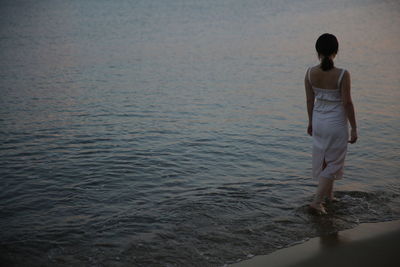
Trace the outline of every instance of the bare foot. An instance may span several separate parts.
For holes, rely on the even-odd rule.
[[[311,212],[316,214],[319,215],[326,215],[327,213],[327,212],[323,206],[324,205],[320,204],[311,203],[309,206],[309,208]]]

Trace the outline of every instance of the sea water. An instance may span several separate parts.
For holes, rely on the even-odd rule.
[[[348,0],[327,1],[267,0],[169,0],[133,1],[79,0],[20,1],[2,0],[0,7],[0,261],[7,265],[42,266],[220,266],[259,254],[265,254],[317,235],[352,227],[361,222],[383,221],[400,218],[400,184],[399,180],[400,152],[399,128],[400,74],[400,5],[398,1]],[[314,46],[317,37],[326,31],[335,34],[341,43],[335,64],[350,71],[359,133],[358,143],[349,146],[343,180],[336,183],[339,202],[328,209],[331,215],[318,218],[307,213],[307,204],[315,193],[316,183],[311,177],[311,138],[306,134],[307,118],[303,80],[307,67],[318,64]]]

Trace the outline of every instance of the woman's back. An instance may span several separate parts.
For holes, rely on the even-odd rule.
[[[328,71],[323,71],[320,67],[316,66],[317,67],[312,67],[309,74],[310,82],[313,87],[325,89],[339,89],[338,84],[339,79],[342,72],[342,70],[337,68],[334,68]]]

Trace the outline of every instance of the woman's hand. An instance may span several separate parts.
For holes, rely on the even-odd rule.
[[[307,133],[311,136],[312,136],[312,124],[309,124],[307,129]]]
[[[357,134],[357,130],[356,128],[352,128],[351,131],[351,137],[349,141],[347,141],[351,144],[357,143],[356,142],[358,138]]]

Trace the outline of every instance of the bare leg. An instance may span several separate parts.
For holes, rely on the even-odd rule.
[[[333,181],[330,179],[325,178],[321,177],[319,180],[318,188],[313,201],[310,205],[310,207],[315,209],[321,212],[322,213],[326,213],[326,212],[322,204],[324,198],[327,194],[329,189],[332,184]]]
[[[326,197],[329,198],[327,199],[331,201],[338,200],[334,197],[333,192],[333,186],[334,180],[329,179],[330,181],[327,188]],[[324,160],[322,168],[323,171],[327,166],[327,164],[325,160]]]
[[[319,181],[316,193],[313,201],[310,205],[310,207],[319,211],[322,213],[326,213],[326,212],[322,204],[327,191],[329,188],[329,184],[327,183],[327,179],[319,178]],[[323,170],[325,169],[327,165],[325,159],[324,159],[322,167],[322,171]]]
[[[318,211],[323,214],[326,214],[326,211],[322,204],[324,200],[324,197],[328,194],[329,194],[332,187],[333,180],[321,177],[319,179],[319,183],[317,189],[313,202],[311,202],[310,207]],[[323,171],[327,166],[325,159],[324,159],[322,167]]]
[[[328,199],[330,200],[334,199],[333,190],[333,186],[334,180],[332,180],[328,188],[327,195]]]
[[[334,198],[333,193],[333,186],[334,180],[330,180],[329,178],[330,181],[328,185],[327,184],[327,188],[326,197],[330,200],[332,200]],[[322,167],[322,171],[323,170],[327,167],[327,163],[326,163],[325,159],[324,159]]]
[[[334,181],[333,179],[332,182],[329,188],[327,196],[328,200],[331,202],[339,201],[338,199],[334,197],[333,189],[333,185]]]

